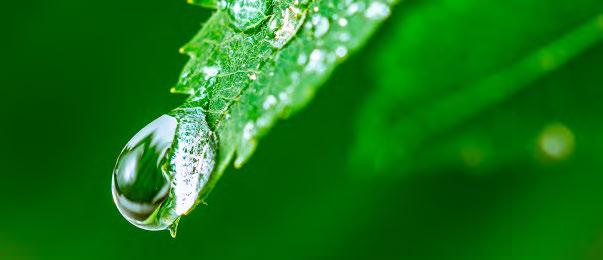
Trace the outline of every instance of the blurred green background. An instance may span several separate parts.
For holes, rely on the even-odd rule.
[[[426,127],[416,115],[444,101],[450,96],[508,68],[591,20],[603,32],[603,2],[591,0],[478,1],[462,0],[409,0],[398,5],[390,18],[365,48],[340,66],[305,111],[279,123],[261,142],[253,158],[240,170],[229,169],[208,199],[208,206],[200,207],[181,221],[177,239],[172,239],[167,232],[147,232],[134,227],[121,217],[111,200],[110,181],[115,159],[125,143],[145,124],[184,101],[184,97],[167,93],[187,58],[176,50],[193,36],[211,12],[179,1],[120,1],[32,0],[4,4],[0,21],[2,29],[0,74],[2,123],[0,130],[5,146],[0,155],[4,169],[1,174],[0,259],[317,259],[603,259],[603,136],[603,44],[582,48],[577,56],[509,92],[497,85],[489,93],[506,93],[498,100],[471,109],[469,116],[458,117],[459,106],[428,114],[432,120],[455,123]],[[388,127],[407,129],[414,127],[410,133],[390,131]],[[476,94],[466,107],[484,101]]]

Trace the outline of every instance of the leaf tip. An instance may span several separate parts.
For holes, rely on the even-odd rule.
[[[168,228],[169,231],[172,238],[176,238],[178,225],[180,220],[180,217],[178,217]]]

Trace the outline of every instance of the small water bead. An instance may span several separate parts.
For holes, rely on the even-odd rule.
[[[319,15],[315,14],[317,15],[313,15],[311,21],[314,26],[314,36],[318,38],[321,37],[327,33],[329,29],[330,24],[329,21],[326,17]]]
[[[338,21],[339,26],[343,27],[347,26],[348,22],[349,21],[345,18],[340,18],[336,21]]]
[[[272,4],[270,0],[231,0],[219,5],[221,6],[226,5],[227,11],[231,21],[231,24],[239,30],[242,31],[246,31],[252,29],[256,27],[264,21],[270,15],[271,5]]]
[[[335,53],[328,53],[326,56],[326,60],[330,63],[332,63],[336,61],[337,57]]]
[[[365,12],[365,17],[371,19],[382,19],[386,17],[390,14],[390,10],[389,6],[384,3],[375,1],[371,3]]]
[[[248,140],[252,138],[255,134],[255,126],[253,122],[247,122],[243,129],[243,136],[242,136],[244,140]]]
[[[165,169],[167,155],[174,140],[177,124],[176,119],[168,115],[164,115],[153,121],[137,133],[127,144],[119,156],[113,173],[112,190],[114,200],[121,214],[131,223],[141,228],[151,230],[160,230],[168,227],[150,219],[151,215],[156,212],[168,196],[170,188],[169,176]]]
[[[304,29],[308,31],[312,30],[313,26],[314,25],[310,22],[304,24]]]
[[[307,55],[303,53],[302,53],[298,56],[297,61],[297,63],[300,65],[304,65],[307,61]]]
[[[271,95],[269,95],[265,100],[262,105],[263,109],[269,109],[275,106],[277,102],[277,100],[275,96]]]
[[[288,102],[289,100],[289,94],[285,92],[281,92],[280,94],[279,92],[279,99],[284,102]]]
[[[351,40],[351,35],[349,33],[345,32],[344,32],[339,35],[339,40],[343,42],[347,42]]]
[[[274,117],[269,116],[269,114],[265,114],[256,120],[256,125],[260,128],[264,128],[269,127],[274,120]]]
[[[324,62],[325,60],[325,51],[319,49],[315,49],[311,52],[309,61],[304,70],[305,72],[309,72],[322,73],[326,70],[326,66]]]
[[[300,81],[300,77],[301,77],[299,72],[292,72],[290,75],[290,77],[291,81],[295,83],[299,83]],[[292,91],[291,87],[289,87],[286,89],[290,91],[288,92],[292,92]]]
[[[346,56],[348,52],[347,48],[344,46],[338,46],[335,51],[335,55],[336,53],[337,57],[342,58]]]
[[[273,38],[269,40],[272,46],[279,49],[288,43],[295,35],[303,23],[306,16],[306,12],[302,9],[295,5],[292,5],[275,14],[268,23],[269,28],[273,33]]]
[[[364,6],[365,5],[361,2],[357,3],[353,3],[349,4],[349,5],[347,9],[347,13],[348,15],[352,15],[356,13],[361,10]]]
[[[218,66],[206,66],[201,69],[204,75],[204,79],[207,80],[216,76],[217,76],[220,70],[220,67]]]

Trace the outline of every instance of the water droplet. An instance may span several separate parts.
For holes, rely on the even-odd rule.
[[[290,40],[297,32],[305,20],[306,12],[294,5],[287,7],[279,13],[275,14],[271,19],[268,24],[269,28],[274,34],[272,39],[269,40],[272,46],[279,49],[286,45]]]
[[[202,109],[194,106],[195,103],[185,103],[182,107],[158,118],[139,131],[128,143],[120,155],[113,173],[112,190],[114,201],[122,215],[131,223],[146,230],[160,230],[169,229],[174,236],[179,218],[193,209],[197,202],[201,193],[207,182],[215,164],[215,144],[212,133],[208,126]]]
[[[263,109],[269,109],[276,105],[277,101],[276,97],[272,95],[269,95],[265,100],[262,105]]]
[[[296,84],[300,82],[300,77],[301,77],[299,72],[294,72],[290,74],[290,78],[292,82],[296,83]]]
[[[307,55],[303,53],[302,53],[298,56],[297,61],[297,63],[300,65],[304,65],[307,61]]]
[[[244,125],[243,134],[243,138],[244,140],[248,140],[252,138],[254,136],[255,132],[255,127],[253,122],[247,122],[245,126]]]
[[[227,8],[228,8],[228,2],[225,0],[218,0],[216,4],[217,9],[219,9],[223,10]]]
[[[230,18],[232,25],[241,31],[246,31],[252,29],[256,27],[260,24],[266,19],[270,13],[271,5],[271,0],[231,0],[226,3],[228,14]]]
[[[173,152],[170,157],[168,169],[172,175],[173,203],[170,209],[170,213],[179,216],[186,214],[197,204],[201,191],[207,182],[215,164],[215,159],[216,153],[213,135],[207,124],[203,110],[198,107],[191,107],[189,108],[180,108],[172,112],[178,120],[177,138],[173,147]]]
[[[337,56],[337,57],[342,58],[346,56],[348,52],[347,48],[344,46],[338,46],[335,51],[335,52]]]
[[[280,93],[279,94],[279,99],[284,102],[288,102],[289,100],[289,94],[285,93],[287,92],[282,92]]]
[[[320,15],[313,15],[311,21],[314,26],[314,36],[319,38],[326,34],[328,32],[330,24],[328,19]]]
[[[151,217],[168,197],[170,186],[169,177],[165,169],[167,154],[174,140],[177,122],[174,117],[164,115],[155,120],[142,129],[129,141],[119,156],[113,174],[112,187],[114,200],[121,214],[131,223],[141,228],[151,230],[158,230],[165,229],[167,225],[154,221]]]
[[[381,2],[372,2],[367,9],[365,13],[365,17],[371,19],[382,19],[388,16],[390,12],[390,10],[389,6]]]
[[[343,42],[348,42],[351,38],[350,34],[346,32],[344,32],[339,35],[339,40]]]
[[[201,69],[204,75],[204,79],[207,80],[214,77],[219,73],[220,69],[220,67],[218,66],[206,66]]]
[[[306,72],[314,72],[321,73],[325,71],[326,67],[324,63],[325,56],[325,52],[319,49],[315,49],[311,52],[309,61],[304,70]]]
[[[269,127],[269,126],[274,119],[274,117],[272,117],[268,114],[265,114],[256,120],[256,125],[260,128],[264,128]]]
[[[348,15],[352,15],[359,11],[363,8],[363,3],[352,3],[348,6],[347,13]]]
[[[337,20],[339,25],[342,27],[343,27],[347,26],[348,22],[349,21],[345,18],[340,18]]]

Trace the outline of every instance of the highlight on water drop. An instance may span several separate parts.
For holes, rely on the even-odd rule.
[[[241,31],[247,31],[257,27],[265,20],[267,19],[270,14],[272,6],[270,0],[229,0],[224,4],[232,25],[236,28]]]

